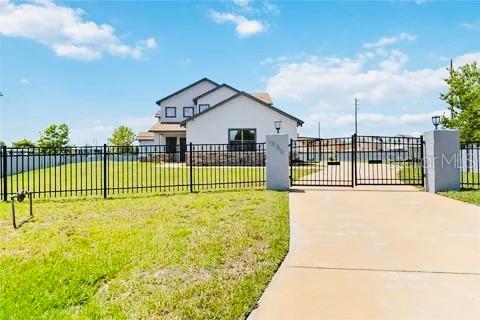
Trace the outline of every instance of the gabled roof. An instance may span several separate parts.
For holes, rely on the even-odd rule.
[[[185,128],[181,127],[179,123],[164,123],[156,122],[149,131],[150,132],[185,132]]]
[[[156,102],[157,105],[160,105],[161,103],[162,102],[192,87],[193,87],[202,82],[207,81],[217,86],[219,85],[219,84],[205,77],[201,79],[179,90],[157,101]]]
[[[196,105],[197,104],[197,100],[203,97],[208,95],[213,92],[217,90],[225,87],[230,89],[238,93],[239,92],[241,92],[238,89],[234,88],[229,85],[225,83],[222,84],[198,96],[194,98],[193,97],[193,101]]]
[[[205,110],[201,112],[196,114],[193,116],[186,119],[179,124],[183,127],[187,122],[192,120],[206,113],[211,111],[216,108],[230,101],[235,99],[240,96],[244,96],[253,100],[264,106],[285,116],[297,122],[297,126],[301,126],[304,122],[301,120],[265,102],[245,92],[241,91],[231,97],[228,98]]]
[[[155,137],[153,132],[139,132],[136,138],[136,140],[143,141],[153,141]]]

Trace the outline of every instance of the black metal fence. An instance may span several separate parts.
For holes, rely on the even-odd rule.
[[[28,190],[36,197],[106,196],[123,193],[191,191],[249,187],[263,187],[265,183],[265,143],[254,143],[245,148],[232,148],[227,144],[211,144],[128,146],[121,147],[104,145],[98,146],[51,148],[2,148],[0,154],[0,195],[5,202],[9,196],[23,190]]]
[[[460,173],[461,187],[465,189],[480,189],[480,142],[471,142],[467,143],[461,143],[460,158]]]

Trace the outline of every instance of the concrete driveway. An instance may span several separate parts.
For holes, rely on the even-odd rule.
[[[353,190],[349,188],[329,189],[300,188],[290,193],[291,235],[290,252],[259,302],[259,307],[250,315],[251,319],[420,319],[463,319],[480,320],[480,207],[463,203],[440,196],[418,191],[411,187],[382,187]]]

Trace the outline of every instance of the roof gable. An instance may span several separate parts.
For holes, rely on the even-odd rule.
[[[195,104],[197,104],[198,99],[199,99],[208,95],[222,88],[228,88],[238,93],[239,92],[240,92],[239,90],[225,83],[224,83],[220,85],[206,92],[205,92],[198,96],[192,99]]]
[[[275,107],[274,106],[247,93],[242,91],[241,91],[236,94],[220,102],[204,111],[197,114],[179,123],[183,126],[188,122],[211,111],[228,102],[235,99],[240,96],[244,96],[260,104],[293,120],[297,122],[297,126],[301,126],[304,122],[301,120]]]
[[[206,81],[211,83],[218,87],[219,85],[219,84],[205,77],[201,79],[179,90],[157,101],[156,100],[156,104],[160,106],[161,103],[166,100],[187,90],[201,83]]]

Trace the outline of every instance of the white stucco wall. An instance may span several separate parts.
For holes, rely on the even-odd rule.
[[[165,145],[166,143],[166,137],[177,137],[177,144],[180,144],[180,140],[178,140],[182,137],[185,137],[185,133],[179,133],[174,132],[170,133],[166,133],[158,134],[159,138],[158,139],[160,145]]]
[[[158,144],[154,141],[156,140],[140,140],[142,141],[138,141],[138,145],[141,146],[157,145]]]
[[[184,120],[183,113],[183,107],[189,106],[194,107],[193,98],[194,98],[212,89],[217,86],[207,81],[203,81],[198,84],[168,99],[164,101],[160,105],[160,113],[162,122],[180,122]],[[165,118],[165,107],[176,107],[176,118]]]
[[[187,142],[198,143],[223,144],[228,143],[228,129],[243,128],[255,128],[257,131],[257,143],[263,143],[267,134],[275,134],[274,121],[278,120],[282,120],[282,127],[280,133],[287,134],[289,139],[295,139],[297,135],[297,122],[255,101],[244,96],[240,96],[232,100],[197,118],[187,122]]]
[[[197,100],[197,106],[201,104],[210,104],[210,106],[213,106],[218,103],[236,94],[237,92],[227,87],[223,87]],[[195,113],[199,112],[198,108]]]
[[[138,141],[138,145],[143,146],[153,145],[157,145],[160,144],[160,134],[158,133],[154,133],[154,139],[152,140],[146,140]]]

